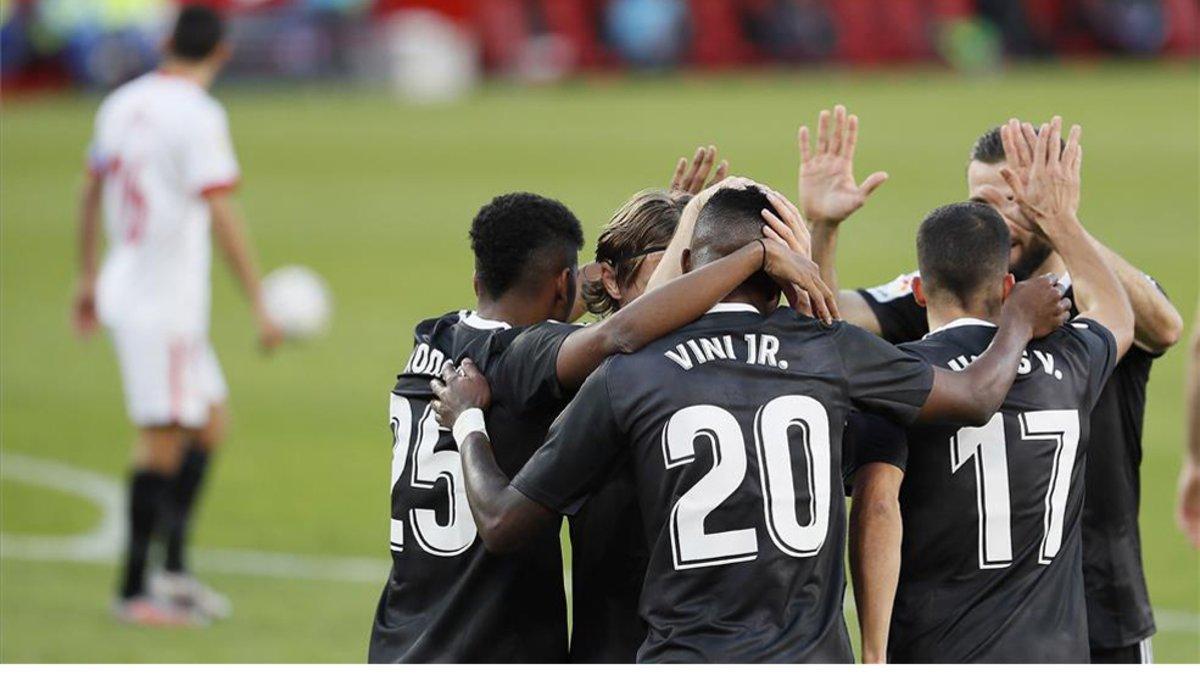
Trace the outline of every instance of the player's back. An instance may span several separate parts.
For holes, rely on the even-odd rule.
[[[904,527],[901,572],[889,638],[889,660],[900,662],[1079,662],[1088,660],[1087,622],[1082,573],[1080,524],[1089,413],[1115,362],[1115,345],[1109,332],[1094,322],[1078,321],[1028,346],[1016,380],[1000,411],[983,426],[917,425],[908,430],[905,474],[900,496]],[[994,325],[962,319],[903,348],[940,367],[959,370],[987,349],[995,332]]]
[[[463,311],[424,321],[416,328],[414,350],[391,395],[390,414],[394,437],[391,479],[391,546],[393,566],[376,612],[369,657],[371,662],[558,662],[566,660],[566,627],[561,555],[557,528],[518,553],[500,556],[488,553],[479,539],[467,500],[459,456],[450,431],[439,427],[429,404],[433,397],[428,384],[444,364],[470,357],[493,382],[493,404],[488,413],[488,426],[496,443],[498,464],[512,476],[544,440],[546,430],[566,401],[556,384],[554,351],[573,326],[549,322],[519,329]]]
[[[844,505],[837,489],[842,429],[852,399],[846,364],[856,340],[875,340],[883,349],[893,348],[843,323],[829,329],[786,308],[763,317],[747,305],[722,304],[700,320],[633,355],[613,358],[605,368],[613,415],[629,447],[651,555],[640,604],[650,632],[638,655],[640,661],[851,662],[852,654],[842,613]],[[913,415],[929,391],[900,378],[895,391],[909,391],[915,403],[900,414]],[[915,379],[925,378],[925,371],[912,371]]]
[[[175,328],[198,329],[207,325],[210,268],[209,211],[203,195],[213,190],[230,187],[238,180],[238,168],[231,146],[224,109],[199,85],[185,78],[154,71],[122,86],[106,98],[97,114],[94,135],[88,156],[89,170],[103,177],[103,209],[109,248],[98,286],[101,316],[110,324],[168,324]]]

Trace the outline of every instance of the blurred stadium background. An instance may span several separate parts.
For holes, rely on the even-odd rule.
[[[215,92],[227,107],[245,175],[240,199],[267,269],[294,263],[311,266],[329,280],[337,305],[329,336],[263,360],[255,351],[250,319],[223,268],[215,276],[214,338],[230,382],[235,423],[212,480],[196,534],[198,571],[235,601],[234,619],[201,631],[153,632],[120,628],[108,618],[129,439],[114,358],[105,339],[80,344],[67,327],[75,257],[75,198],[95,107],[102,92],[152,67],[173,3],[153,0],[4,0],[0,2],[0,310],[0,661],[361,661],[387,563],[387,481],[390,452],[385,395],[408,354],[412,324],[421,318],[473,303],[465,228],[477,207],[496,193],[523,188],[558,197],[578,212],[593,237],[616,206],[639,188],[666,184],[676,157],[715,142],[734,169],[795,193],[795,127],[836,101],[862,117],[859,171],[888,170],[893,177],[845,228],[840,256],[843,285],[878,283],[914,267],[913,234],[921,216],[935,205],[963,198],[966,152],[977,134],[1013,115],[1038,121],[1056,113],[1084,126],[1088,151],[1082,216],[1097,236],[1162,282],[1190,323],[1197,303],[1200,208],[1200,89],[1197,66],[1200,5],[1194,0],[440,0],[224,0],[213,2],[229,14],[236,59]],[[1142,519],[1147,574],[1159,624],[1154,653],[1160,661],[1200,661],[1200,560],[1173,526],[1175,482],[1183,447],[1182,346],[1158,361],[1151,380],[1145,438]]]

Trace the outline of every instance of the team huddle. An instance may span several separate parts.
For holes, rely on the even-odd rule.
[[[711,146],[678,163],[669,188],[641,190],[617,210],[597,241],[595,261],[579,268],[583,227],[564,203],[526,192],[499,195],[479,210],[470,227],[477,306],[421,321],[390,398],[392,568],[376,609],[368,653],[371,662],[853,662],[844,609],[846,552],[867,662],[1146,662],[1154,627],[1142,568],[1137,520],[1144,394],[1152,362],[1179,338],[1180,317],[1157,284],[1092,237],[1080,222],[1082,129],[1012,120],[976,140],[967,167],[969,200],[930,209],[915,237],[919,270],[872,289],[838,290],[836,249],[842,226],[889,176],[853,177],[860,121],[841,106],[821,112],[815,133],[801,126],[798,206],[776,189],[730,173]],[[190,7],[180,14],[163,67],[114,91],[99,110],[81,216],[81,272],[74,317],[82,334],[105,325],[113,336],[136,437],[130,482],[129,537],[114,612],[120,620],[141,625],[189,625],[229,616],[229,601],[190,575],[185,554],[191,513],[223,425],[225,384],[208,336],[210,228],[240,278],[268,350],[283,338],[264,308],[254,258],[228,197],[239,175],[223,109],[205,91],[226,59],[221,22],[211,10]],[[569,531],[572,613],[568,623],[560,533],[565,516]],[[110,243],[102,270],[94,262],[101,211]],[[167,546],[163,570],[151,570],[151,545],[161,537]]]
[[[1175,340],[1153,320],[1174,311],[1156,284],[1099,244],[1079,223],[1081,128],[1009,122],[976,141],[968,171],[972,199],[932,209],[916,235],[919,270],[882,287],[839,293],[834,258],[838,228],[888,176],[878,172],[857,185],[852,170],[859,121],[841,106],[822,112],[815,135],[801,127],[800,208],[770,187],[728,173],[711,146],[679,163],[670,190],[642,190],[616,212],[596,244],[596,262],[577,268],[583,230],[568,207],[529,192],[500,195],[480,210],[470,228],[478,306],[420,322],[412,352],[391,394],[391,573],[377,607],[369,654],[372,662],[852,662],[854,657],[843,615],[844,555],[849,552],[865,662],[1145,662],[1153,629],[1134,528],[1144,388],[1151,360]],[[1133,498],[1127,514],[1089,516],[1084,487],[1095,480],[1108,497]],[[559,537],[563,516],[569,524],[573,610],[569,640]],[[589,310],[600,320],[586,325],[570,323]]]

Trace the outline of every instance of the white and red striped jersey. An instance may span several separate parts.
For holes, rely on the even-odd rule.
[[[213,191],[233,188],[239,179],[239,168],[232,146],[225,110],[205,89],[189,79],[154,71],[120,87],[103,101],[96,118],[94,136],[88,155],[89,170],[104,177],[103,198],[108,247],[97,289],[98,310],[103,321],[111,327],[156,328],[193,332],[206,332],[209,323],[211,250],[209,209],[204,197]]]

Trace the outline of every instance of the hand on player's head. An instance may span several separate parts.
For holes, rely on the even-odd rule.
[[[1049,274],[1023,281],[1015,285],[1004,304],[1003,313],[1015,312],[1031,326],[1033,339],[1043,337],[1060,328],[1068,319],[1072,301],[1064,296],[1064,290],[1054,275]]]
[[[707,187],[721,182],[728,174],[729,163],[726,159],[717,164],[714,173],[713,169],[717,154],[717,148],[713,145],[698,147],[690,164],[686,157],[680,157],[678,161],[670,183],[670,190],[679,191],[694,195],[698,194]]]
[[[807,257],[811,257],[811,235],[799,209],[783,195],[777,191],[760,185],[773,209],[762,209],[761,213],[769,228],[764,231],[769,237],[776,236],[792,250]]]
[[[873,173],[860,184],[854,182],[853,161],[857,143],[858,117],[848,113],[844,106],[836,105],[833,111],[822,110],[819,116],[815,149],[810,142],[810,132],[807,126],[801,126],[798,131],[798,143],[801,160],[799,171],[799,189],[805,214],[810,222],[835,225],[843,221],[860,208],[873,191],[887,180],[888,174],[884,172]]]
[[[432,404],[439,423],[444,427],[451,428],[461,413],[472,408],[486,409],[490,406],[491,398],[490,386],[486,378],[477,368],[471,359],[465,358],[456,369],[450,362],[444,364],[439,379],[434,379],[431,383],[431,389],[438,399]]]
[[[819,268],[808,255],[793,250],[783,239],[768,226],[764,226],[764,270],[782,289],[789,304],[794,309],[829,324],[841,318],[834,293],[821,278]]]

